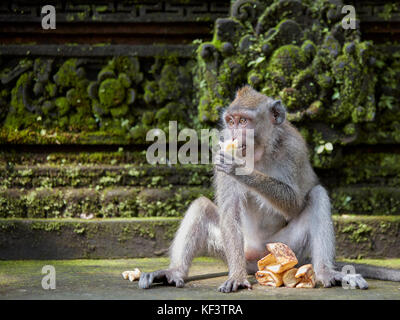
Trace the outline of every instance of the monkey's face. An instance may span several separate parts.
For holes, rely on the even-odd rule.
[[[227,138],[233,140],[233,141],[237,140],[239,145],[242,150],[243,156],[245,156],[246,146],[246,136],[247,130],[254,130],[255,126],[253,117],[243,112],[227,112],[224,117],[225,127],[227,130],[226,134],[225,139]]]
[[[250,142],[254,151],[261,148],[268,146],[269,142],[274,135],[275,128],[283,123],[285,119],[285,109],[280,100],[275,100],[260,93],[249,87],[244,87],[238,91],[235,99],[224,113],[222,119],[224,123],[225,130],[223,137],[224,141],[229,140],[238,141],[239,149],[241,149],[244,157],[246,153],[246,149],[250,150]]]

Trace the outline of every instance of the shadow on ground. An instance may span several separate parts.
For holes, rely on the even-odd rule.
[[[197,258],[194,262],[190,273],[190,277],[184,288],[167,287],[158,285],[146,290],[139,289],[137,283],[122,279],[121,272],[127,270],[131,270],[136,267],[145,272],[168,267],[168,258],[145,258],[143,259],[92,260],[64,260],[42,261],[38,260],[22,261],[0,261],[0,299],[176,299],[180,300],[193,299],[286,299],[400,299],[400,283],[369,280],[370,289],[366,290],[346,290],[341,287],[308,289],[271,288],[257,284],[254,276],[249,276],[249,280],[253,283],[253,290],[242,290],[236,293],[226,294],[217,292],[217,287],[227,278],[220,273],[226,273],[227,269],[223,263],[217,260],[209,258]],[[44,276],[41,272],[43,265],[54,265],[56,272],[56,290],[43,290],[41,283]],[[206,274],[219,274],[219,276],[210,278]],[[375,264],[386,264],[380,260]],[[396,261],[396,266],[400,268],[400,262]]]

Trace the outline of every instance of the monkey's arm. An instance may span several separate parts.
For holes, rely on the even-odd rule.
[[[224,153],[220,153],[217,158],[216,169],[232,176],[238,181],[254,190],[267,199],[288,218],[295,216],[302,210],[303,202],[300,195],[293,187],[286,183],[254,169],[247,175],[237,175],[234,170],[243,164],[242,160],[236,160]]]
[[[237,180],[253,189],[263,196],[267,198],[274,206],[291,216],[295,215],[301,211],[302,207],[302,202],[299,195],[291,186],[286,183],[272,177],[268,176],[261,172],[254,169],[251,174],[247,175],[234,175]]]

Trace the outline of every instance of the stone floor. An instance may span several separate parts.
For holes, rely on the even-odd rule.
[[[190,273],[190,277],[184,288],[168,287],[157,285],[147,290],[139,290],[137,282],[131,282],[122,279],[121,272],[127,270],[131,270],[137,267],[143,271],[149,271],[166,267],[169,259],[163,258],[145,258],[143,259],[94,260],[61,260],[43,261],[39,260],[17,261],[0,261],[0,299],[179,299],[213,299],[217,300],[226,299],[363,299],[400,299],[400,283],[369,280],[369,290],[346,290],[341,287],[308,289],[271,288],[259,285],[253,276],[248,276],[253,285],[253,290],[242,290],[236,293],[226,294],[217,292],[217,287],[226,279],[226,275],[220,275],[228,270],[221,261],[209,258],[197,258],[194,262]],[[51,265],[55,267],[56,273],[56,290],[44,290],[41,285],[42,279],[45,275],[41,273],[43,265]],[[391,266],[400,267],[400,262],[398,258]],[[214,273],[214,277],[208,276]],[[376,261],[377,264],[383,264]]]

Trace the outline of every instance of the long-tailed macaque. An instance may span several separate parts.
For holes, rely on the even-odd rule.
[[[272,242],[284,242],[295,252],[300,264],[312,262],[316,275],[316,280],[326,288],[339,283],[343,280],[355,287],[365,289],[369,287],[363,276],[387,280],[400,281],[400,271],[359,265],[357,270],[363,274],[345,274],[335,270],[335,239],[329,198],[327,192],[319,182],[310,163],[306,144],[299,132],[285,118],[286,111],[283,104],[246,86],[238,90],[234,100],[222,115],[222,122],[231,134],[230,138],[235,139],[238,132],[243,136],[249,128],[254,131],[254,168],[251,173],[244,175],[235,175],[235,170],[239,165],[237,161],[227,161],[230,156],[222,150],[216,158],[214,181],[215,191],[215,202],[203,197],[196,200],[191,204],[181,223],[171,246],[170,255],[170,265],[168,269],[142,274],[139,283],[139,288],[149,288],[153,282],[164,282],[178,287],[182,287],[192,261],[195,256],[205,252],[224,258],[229,269],[228,279],[217,289],[222,292],[236,291],[240,288],[252,288],[246,276],[257,271],[257,261],[266,255],[266,244]]]

